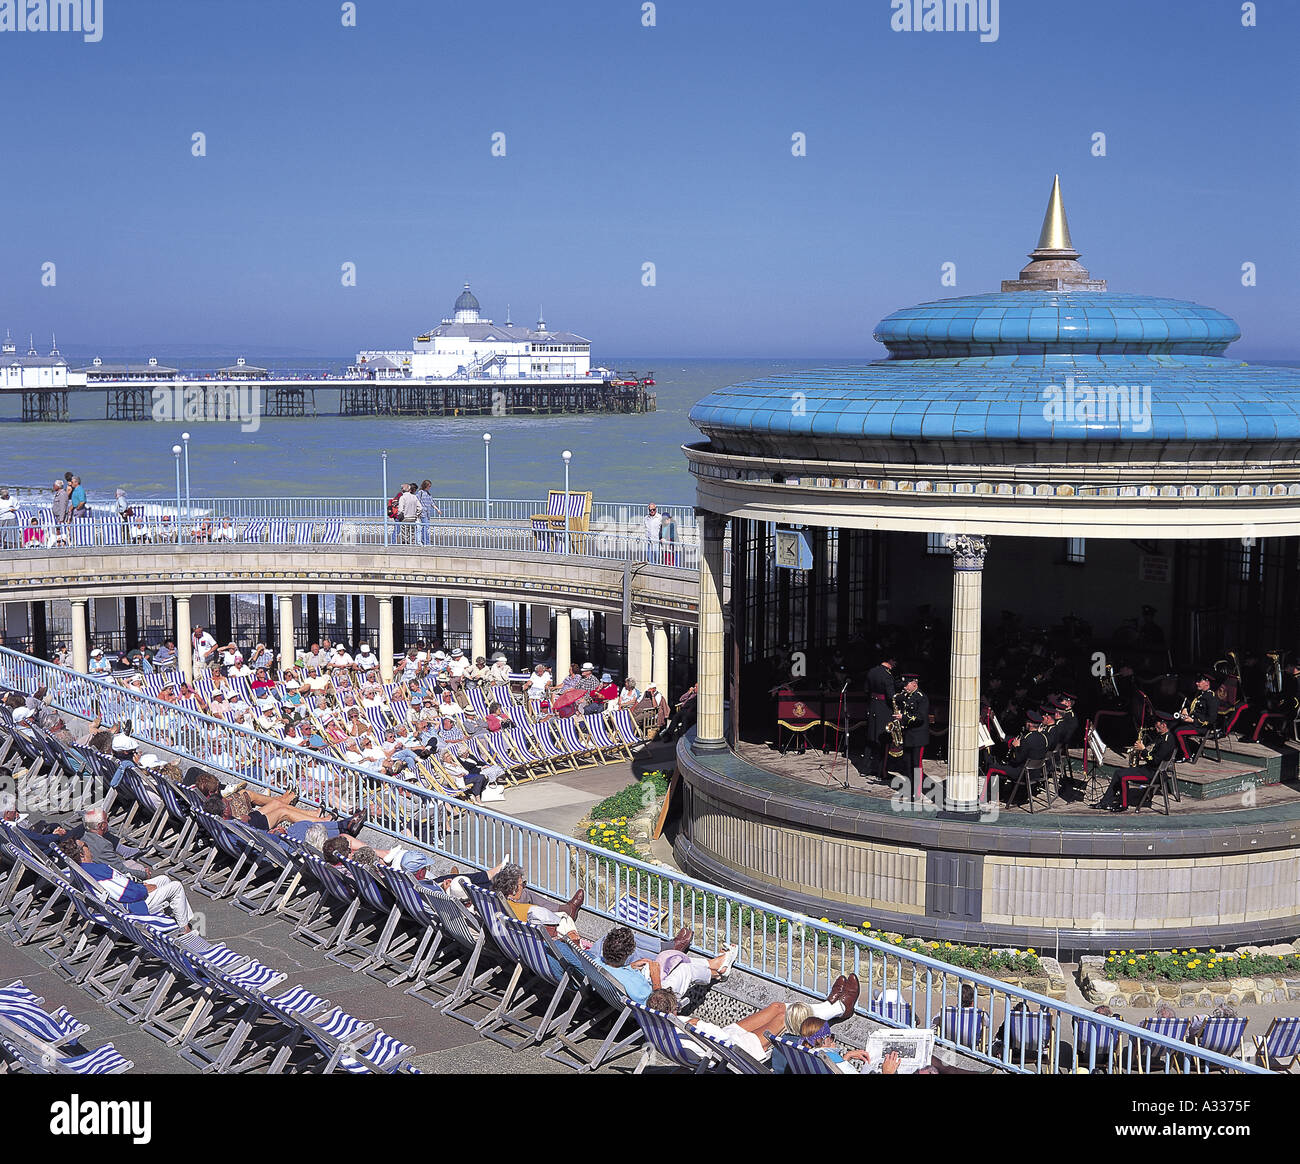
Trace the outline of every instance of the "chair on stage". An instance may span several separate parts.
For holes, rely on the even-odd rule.
[[[1056,774],[1050,769],[1049,758],[1045,758],[1041,763],[1035,766],[1023,766],[1016,774],[1006,794],[1005,801],[1008,807],[1012,805],[1017,793],[1022,787],[1025,791],[1027,809],[1031,814],[1035,811],[1034,798],[1037,793],[1036,784],[1041,783],[1047,798],[1046,808],[1051,808],[1057,793],[1055,786]]]
[[[1136,812],[1140,812],[1144,806],[1149,807],[1153,806],[1153,798],[1159,792],[1163,798],[1165,816],[1169,816],[1169,799],[1171,791],[1175,800],[1181,802],[1181,794],[1177,784],[1174,762],[1171,758],[1162,763],[1150,780],[1140,781],[1132,779],[1131,773],[1125,772],[1121,778],[1125,788],[1130,784],[1144,785],[1136,803]]]
[[[777,694],[778,747],[784,756],[793,742],[798,745],[797,751],[807,751],[807,733],[824,721],[815,713],[813,707],[791,691],[782,689]]]

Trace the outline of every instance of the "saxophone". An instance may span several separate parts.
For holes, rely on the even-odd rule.
[[[891,719],[888,726],[888,731],[890,738],[890,743],[888,747],[888,755],[896,758],[902,756],[904,751],[902,722],[898,719]],[[894,695],[892,704],[894,711],[901,713],[898,702],[902,695]]]

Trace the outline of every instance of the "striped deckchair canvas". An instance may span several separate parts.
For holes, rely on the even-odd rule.
[[[603,756],[610,760],[619,756],[631,759],[631,749],[620,739],[611,734],[609,721],[602,713],[583,717],[578,720],[581,732],[589,737]]]
[[[488,713],[488,702],[485,698],[481,688],[473,686],[462,687],[462,693],[468,701],[471,710],[480,718],[485,717]]]
[[[409,703],[405,700],[394,699],[389,701],[389,712],[396,725],[401,726],[406,725],[410,720],[411,709]]]
[[[248,542],[259,542],[263,541],[270,523],[268,519],[262,518],[254,518],[249,520],[245,528],[244,540]]]
[[[489,697],[490,701],[499,703],[504,709],[513,705],[517,705],[517,701],[512,697],[508,684],[497,683],[489,688]]]
[[[299,546],[312,544],[315,525],[314,521],[300,521],[294,523],[293,538],[293,544]]]
[[[268,524],[268,541],[273,544],[282,545],[286,544],[290,541],[289,521],[285,519],[271,519]]]
[[[653,932],[657,930],[667,911],[663,908],[654,906],[629,892],[617,899],[613,910],[615,919],[627,925]]]
[[[343,523],[341,519],[329,519],[322,523],[321,545],[337,545],[341,543]]]
[[[363,714],[366,721],[377,734],[377,742],[381,742],[384,738],[386,733],[392,726],[388,721],[383,708],[373,707],[363,707]]]
[[[215,686],[214,682],[210,677],[203,675],[195,677],[191,685],[192,688],[205,702],[210,703],[214,694]]]
[[[198,698],[194,696],[185,696],[177,698],[175,702],[176,706],[192,713],[203,714]]]
[[[621,739],[630,747],[634,747],[642,742],[643,738],[634,718],[628,708],[616,708],[610,716],[610,721]]]
[[[594,748],[582,740],[572,719],[568,718],[559,718],[550,721],[545,725],[551,728],[557,739],[577,765],[581,767],[594,766],[595,762],[591,757]]]

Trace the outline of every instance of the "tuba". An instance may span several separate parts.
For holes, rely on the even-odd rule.
[[[888,756],[896,758],[902,756],[904,751],[903,738],[903,729],[901,721],[897,719],[891,719],[888,726],[890,741],[888,748]],[[901,713],[898,702],[902,695],[894,695],[893,700],[893,710]]]

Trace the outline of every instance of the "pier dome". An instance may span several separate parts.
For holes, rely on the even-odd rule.
[[[463,291],[457,298],[454,305],[454,312],[453,321],[459,323],[469,323],[478,322],[480,314],[480,303],[470,290],[469,284],[465,282]]]
[[[878,324],[873,336],[887,349],[888,358],[858,367],[813,370],[754,379],[716,391],[698,402],[689,415],[717,452],[845,461],[943,462],[993,459],[999,461],[1211,460],[1242,455],[1273,460],[1300,457],[1300,374],[1291,369],[1249,365],[1223,355],[1241,331],[1231,317],[1213,308],[1175,299],[1111,292],[1078,263],[1056,180],[1038,244],[1018,278],[1003,282],[1002,291],[924,303],[893,312]]]

